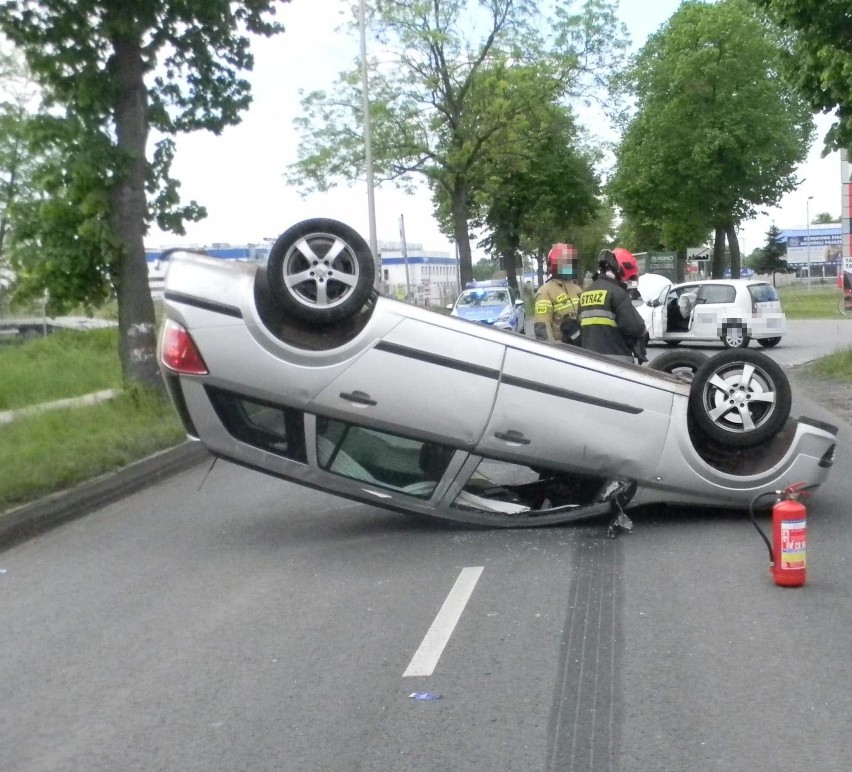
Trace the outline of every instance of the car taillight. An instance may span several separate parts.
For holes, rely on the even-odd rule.
[[[182,374],[197,375],[207,374],[208,370],[194,342],[186,329],[178,323],[172,320],[167,320],[164,326],[162,335],[161,358],[164,365],[170,369]]]

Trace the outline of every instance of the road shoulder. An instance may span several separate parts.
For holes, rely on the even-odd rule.
[[[198,442],[189,441],[152,455],[115,471],[80,484],[74,487],[0,513],[0,548],[4,548],[33,537],[62,523],[69,521],[122,498],[153,483],[184,470],[208,461],[211,457],[205,448]]]

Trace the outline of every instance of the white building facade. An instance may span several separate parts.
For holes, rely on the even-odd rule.
[[[381,288],[384,294],[424,306],[439,306],[452,302],[459,293],[458,258],[449,253],[424,249],[422,244],[403,244],[399,242],[381,242],[378,244]]]

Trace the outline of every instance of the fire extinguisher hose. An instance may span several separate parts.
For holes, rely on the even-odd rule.
[[[755,496],[751,501],[749,505],[749,518],[756,529],[767,546],[769,553],[770,562],[774,565],[774,555],[771,541],[767,536],[758,523],[754,514],[754,506],[763,496],[780,496],[784,495],[786,491],[766,491]],[[815,485],[796,487],[796,494],[801,494],[809,490],[819,486]]]
[[[754,514],[754,506],[763,496],[777,496],[779,492],[773,491],[768,491],[759,494],[753,498],[749,505],[749,518],[768,548],[769,553],[770,563],[774,565],[774,557],[772,543],[760,526],[757,521]]]

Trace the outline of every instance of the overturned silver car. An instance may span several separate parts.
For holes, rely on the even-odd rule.
[[[688,382],[667,372],[619,363],[573,347],[557,347],[375,294],[373,258],[365,241],[352,229],[333,220],[317,219],[295,224],[277,239],[266,267],[178,251],[171,256],[165,284],[165,318],[159,344],[160,364],[168,389],[189,436],[202,442],[215,456],[330,493],[392,510],[491,526],[537,526],[573,521],[658,502],[746,509],[758,495],[801,481],[814,486],[824,481],[833,462],[837,428],[814,419],[790,417],[791,395],[788,379],[775,361],[756,351],[728,350],[706,360]]]

